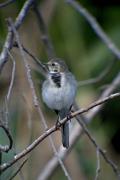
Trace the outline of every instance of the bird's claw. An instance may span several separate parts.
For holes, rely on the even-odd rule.
[[[60,129],[61,121],[60,123],[59,117],[56,122],[56,128],[59,129]]]
[[[71,112],[71,111],[67,114],[66,118],[69,120],[70,118],[70,121],[72,117]]]

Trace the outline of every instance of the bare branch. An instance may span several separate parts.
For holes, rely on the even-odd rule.
[[[55,54],[53,46],[49,37],[47,29],[44,21],[40,11],[38,8],[38,6],[36,2],[37,1],[34,1],[33,6],[34,11],[36,15],[38,22],[41,33],[41,37],[42,35],[41,39],[43,40],[44,46],[45,46],[48,57],[48,58],[52,58],[55,57]]]
[[[22,170],[23,169],[20,169],[19,173],[18,176],[19,174],[19,179],[21,180],[25,180]],[[16,154],[17,151],[14,143],[13,145],[13,149],[12,147],[14,155],[14,157],[17,153]],[[21,162],[17,161],[16,163],[16,167],[18,170],[21,164]],[[27,161],[27,158],[26,159]]]
[[[2,69],[3,68],[5,63],[7,62],[8,54],[8,49],[9,51],[12,47],[13,43],[13,34],[9,28],[8,32],[3,48],[3,49],[0,55],[0,73]],[[35,0],[27,0],[24,4],[21,10],[18,15],[14,24],[15,28],[18,29],[22,23],[25,17],[26,16],[29,9],[34,1]]]
[[[5,125],[0,124],[0,127],[3,129],[7,136],[9,141],[9,145],[4,145],[6,146],[0,145],[0,151],[8,153],[7,152],[12,148],[13,142],[12,137],[9,131],[9,129],[4,126]]]
[[[0,3],[0,8],[6,7],[7,6],[11,4],[15,1],[17,0],[7,0],[6,2]]]
[[[18,169],[12,176],[9,180],[11,180],[15,178],[17,174],[21,171],[22,167],[24,166],[28,159],[25,159]]]
[[[97,162],[97,166],[96,171],[95,180],[98,180],[99,179],[99,175],[101,170],[100,163],[100,153],[98,147],[96,150]]]
[[[8,91],[6,98],[7,101],[9,101],[11,93],[12,90],[15,77],[15,72],[16,64],[13,57],[9,51],[8,52],[8,53],[11,58],[13,65],[12,72],[10,85]]]
[[[78,85],[79,87],[88,85],[93,84],[94,84],[98,83],[104,79],[107,75],[108,74],[111,72],[111,68],[112,70],[114,63],[115,65],[116,60],[114,58],[114,60],[110,62],[108,66],[102,71],[104,72],[99,73],[101,74],[97,76],[97,77],[86,80],[80,81],[79,80]]]
[[[117,176],[120,177],[120,173],[118,169],[118,168],[114,162],[113,164],[113,161],[109,158],[108,157],[105,152],[106,151],[102,150],[101,146],[100,148],[99,146],[96,142],[95,138],[92,136],[88,129],[86,125],[81,119],[81,118],[78,117],[80,116],[76,116],[76,118],[78,122],[82,128],[84,132],[95,147],[97,151],[98,149],[99,151],[99,152],[107,163],[110,165]]]
[[[113,94],[109,95],[111,96],[106,97],[91,104],[86,108],[84,108],[80,110],[76,111],[72,113],[71,112],[71,117],[67,118],[67,117],[62,120],[61,121],[57,126],[55,125],[49,129],[36,139],[32,144],[27,147],[21,152],[15,156],[14,155],[14,159],[11,162],[5,163],[4,164],[0,166],[0,171],[4,171],[10,167],[16,162],[20,159],[25,156],[29,153],[38,145],[46,138],[51,134],[56,131],[59,130],[59,129],[64,123],[68,121],[72,118],[89,111],[90,110],[95,107],[103,104],[108,101],[118,97],[120,97],[120,93],[117,93]],[[71,147],[71,144],[70,145]]]
[[[3,122],[1,120],[0,126],[5,132],[9,140],[9,145],[0,145],[0,165],[2,162],[2,152],[7,152],[11,149],[13,144],[13,140],[12,137],[8,128],[8,104],[7,104],[10,98],[11,93],[13,85],[15,74],[15,62],[13,61],[12,75],[10,83],[8,90],[8,92],[5,98],[5,118]],[[8,52],[10,56],[11,56],[9,52]]]
[[[8,55],[8,50],[10,50],[12,48],[13,34],[10,29],[8,29],[8,33],[6,39],[3,49],[0,55],[0,73],[2,69],[3,69],[4,65],[7,61]]]
[[[52,146],[53,151],[58,160],[59,163],[65,175],[68,180],[72,180],[63,162],[61,158],[60,158],[55,146],[51,135],[48,137],[50,138],[50,142]],[[41,180],[42,180],[42,179],[41,178]]]
[[[98,36],[111,51],[119,60],[120,58],[120,51],[117,47],[107,35],[103,30],[95,18],[91,15],[89,11],[82,6],[81,4],[74,0],[66,0],[66,2],[67,2],[77,11],[86,19],[94,31]]]
[[[36,63],[39,67],[39,69],[41,73],[45,78],[46,76],[46,74],[45,67],[41,61],[42,60],[40,60],[36,57],[27,49],[22,45],[21,45],[24,52],[26,52],[32,59],[32,61],[33,59],[35,63],[36,61]],[[18,44],[16,41],[13,46],[17,48],[19,48],[18,45]]]

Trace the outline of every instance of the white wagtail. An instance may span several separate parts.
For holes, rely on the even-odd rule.
[[[48,107],[53,110],[58,114],[60,119],[62,119],[69,115],[70,111],[71,108],[74,102],[76,93],[77,85],[77,83],[74,76],[73,75],[68,69],[68,68],[64,61],[58,58],[55,58],[46,63],[46,73],[47,71],[46,79],[43,84],[42,89],[42,94],[43,100]],[[66,122],[66,123],[62,125],[62,143],[65,148],[68,148],[69,146],[69,122]]]

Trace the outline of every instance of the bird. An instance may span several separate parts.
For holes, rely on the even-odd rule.
[[[45,63],[46,71],[46,78],[42,86],[42,97],[43,101],[49,108],[53,110],[58,114],[59,118],[59,120],[61,120],[66,117],[69,117],[71,109],[72,106],[75,100],[76,93],[77,89],[77,82],[74,76],[69,70],[64,60],[63,60],[59,58],[53,58],[47,63]],[[61,128],[62,138],[62,143],[64,148],[68,148],[69,146],[69,121],[68,121],[64,123]]]

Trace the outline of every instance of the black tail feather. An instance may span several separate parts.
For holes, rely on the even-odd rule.
[[[66,122],[62,127],[62,143],[65,148],[68,148],[69,146],[69,122]]]

